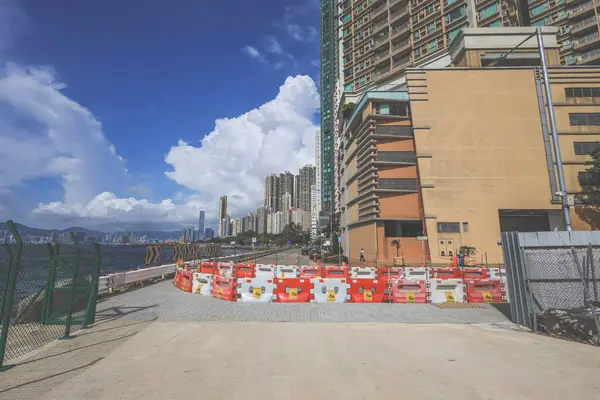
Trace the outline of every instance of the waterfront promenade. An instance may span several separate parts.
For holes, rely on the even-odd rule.
[[[16,361],[16,366],[0,374],[0,399],[221,399],[335,399],[440,398],[481,399],[509,398],[520,399],[598,398],[600,384],[595,378],[600,371],[600,348],[553,339],[524,331],[509,322],[492,307],[472,309],[440,309],[430,305],[365,304],[261,304],[233,303],[194,295],[175,289],[169,280],[150,286],[103,299],[98,305],[97,323],[90,329],[76,332],[74,339],[54,342]],[[296,264],[298,255],[296,250],[277,255],[279,264]],[[274,262],[274,255],[258,261]]]

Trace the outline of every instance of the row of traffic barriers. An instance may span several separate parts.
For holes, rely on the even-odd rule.
[[[508,301],[504,271],[498,268],[460,267],[389,267],[307,266],[260,264],[255,265],[251,263],[241,264],[209,262],[199,262],[189,267],[178,268],[174,280],[174,285],[183,291],[230,301],[247,302],[279,302],[362,303],[366,302],[379,303],[383,302],[400,303],[481,303],[504,302]]]

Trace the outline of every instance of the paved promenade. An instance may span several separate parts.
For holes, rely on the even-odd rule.
[[[553,339],[520,330],[492,308],[470,309],[441,309],[428,305],[358,304],[253,304],[231,303],[184,293],[174,288],[170,281],[104,299],[98,306],[98,321],[92,329],[78,332],[73,340],[55,342],[21,359],[15,367],[0,374],[0,399],[60,399],[259,399],[377,399],[400,398],[436,399],[525,399],[600,398],[600,348]],[[280,264],[296,264],[297,252],[289,252],[279,259]]]

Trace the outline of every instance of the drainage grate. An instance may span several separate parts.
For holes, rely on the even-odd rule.
[[[432,304],[436,307],[442,309],[468,309],[481,308],[485,308],[485,306],[481,304],[473,303],[441,303],[437,304]]]

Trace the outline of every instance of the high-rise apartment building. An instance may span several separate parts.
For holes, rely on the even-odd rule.
[[[275,212],[280,209],[281,187],[281,178],[276,173],[266,177],[265,182],[265,206],[268,212]]]
[[[284,173],[280,174],[281,189],[280,194],[281,195],[282,195],[286,193],[290,193],[290,194],[293,200],[294,194],[294,187],[295,181],[294,176],[291,172],[287,171]]]
[[[204,232],[204,236],[206,240],[214,238],[214,230],[211,228],[207,227]]]
[[[261,206],[257,208],[256,215],[256,233],[260,235],[267,233],[266,231],[267,217],[267,213],[265,207],[266,206]]]
[[[227,214],[227,196],[222,196],[219,200],[218,219],[219,223],[218,230],[218,235],[219,237],[223,237],[227,236],[226,232],[224,233],[223,226],[222,221],[226,218]]]
[[[232,219],[231,222],[232,227],[231,236],[236,236],[242,233],[242,220],[239,218],[234,218],[236,219]]]
[[[311,208],[311,188],[315,181],[315,167],[311,165],[306,165],[300,169],[299,202],[299,208],[310,212]]]
[[[294,179],[294,189],[293,198],[292,202],[294,207],[298,208],[299,206],[299,200],[300,176],[295,174]],[[318,143],[320,142],[316,141],[315,144],[316,142],[315,148],[319,148]]]
[[[205,212],[203,211],[199,211],[198,233],[198,239],[200,240],[204,239],[205,219]]]
[[[287,226],[291,220],[290,219],[290,211],[293,207],[292,206],[292,197],[290,193],[286,193],[282,195],[281,204],[281,210],[283,214],[283,222],[282,220],[283,227]]]
[[[231,235],[231,230],[232,226],[231,221],[228,215],[224,215],[226,216],[221,220],[219,228],[220,236],[221,237],[227,237]]]

